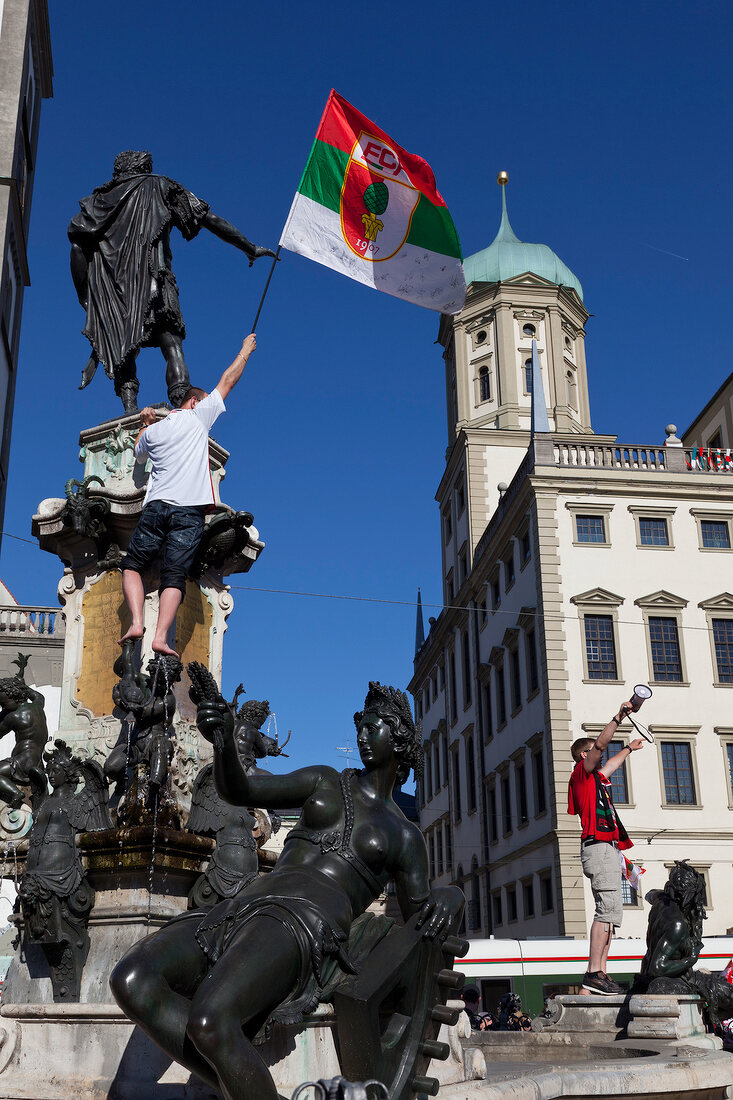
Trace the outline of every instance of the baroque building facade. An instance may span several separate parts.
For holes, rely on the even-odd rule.
[[[425,772],[417,791],[421,826],[428,845],[433,883],[459,883],[467,894],[466,932],[472,937],[588,936],[593,900],[581,870],[579,820],[566,812],[572,741],[601,730],[639,681],[650,684],[654,694],[640,715],[655,737],[613,776],[615,805],[635,845],[628,854],[644,868],[641,893],[663,886],[673,860],[685,857],[706,876],[708,935],[725,933],[733,923],[733,722],[730,711],[733,682],[733,481],[724,463],[701,466],[669,425],[666,444],[634,444],[592,432],[585,354],[586,311],[580,281],[547,246],[521,243],[510,226],[502,189],[502,220],[493,244],[464,263],[469,294],[462,314],[441,319],[439,339],[444,349],[449,442],[445,470],[436,495],[441,514],[443,609],[423,641],[420,623],[411,689],[424,738]],[[623,935],[643,937],[648,916],[641,897],[625,885]],[[536,340],[541,378],[534,397],[546,404],[550,431],[532,432],[532,341]],[[637,734],[625,722],[610,747],[615,752]]]
[[[30,282],[27,252],[31,205],[42,99],[52,96],[52,61],[47,0],[0,0],[0,366],[0,533],[4,514],[24,289]]]

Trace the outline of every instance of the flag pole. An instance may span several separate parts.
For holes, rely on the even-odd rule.
[[[273,261],[263,292],[251,330],[252,332],[256,332],[257,325],[269,287],[281,249],[281,245],[278,245]]]

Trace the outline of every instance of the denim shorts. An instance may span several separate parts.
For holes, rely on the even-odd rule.
[[[159,592],[166,588],[177,588],[185,594],[186,578],[191,568],[201,541],[204,525],[205,506],[183,507],[156,500],[144,507],[120,566],[123,570],[128,569],[141,573],[156,561],[160,563],[160,579]]]

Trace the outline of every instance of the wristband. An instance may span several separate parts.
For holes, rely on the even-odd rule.
[[[622,724],[617,715],[614,715],[610,721],[614,722],[618,725]]]

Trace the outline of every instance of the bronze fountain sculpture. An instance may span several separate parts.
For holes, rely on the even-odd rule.
[[[342,1070],[351,1078],[374,1078],[386,1084],[394,1100],[433,1090],[437,1082],[421,1076],[432,1056],[446,1057],[436,1039],[438,1023],[458,1016],[445,1006],[446,989],[463,981],[448,968],[465,943],[452,936],[463,910],[464,896],[456,887],[430,892],[426,849],[420,830],[405,818],[392,799],[393,788],[421,765],[422,749],[406,697],[401,691],[371,682],[363,711],[354,716],[363,769],[340,772],[326,765],[306,767],[285,775],[246,775],[234,738],[234,715],[212,682],[197,693],[199,731],[214,744],[214,777],[219,794],[233,805],[301,806],[300,818],[271,874],[252,880],[236,895],[203,912],[192,910],[133,947],[115,968],[109,982],[124,1013],[173,1058],[220,1090],[227,1100],[279,1100],[275,1084],[254,1043],[273,1022],[295,1022],[314,1009],[327,990],[336,1007]],[[350,937],[368,907],[392,878],[405,923],[370,947],[369,966],[361,966]],[[390,1011],[393,1025],[387,1044],[374,1023],[378,1012]]]

